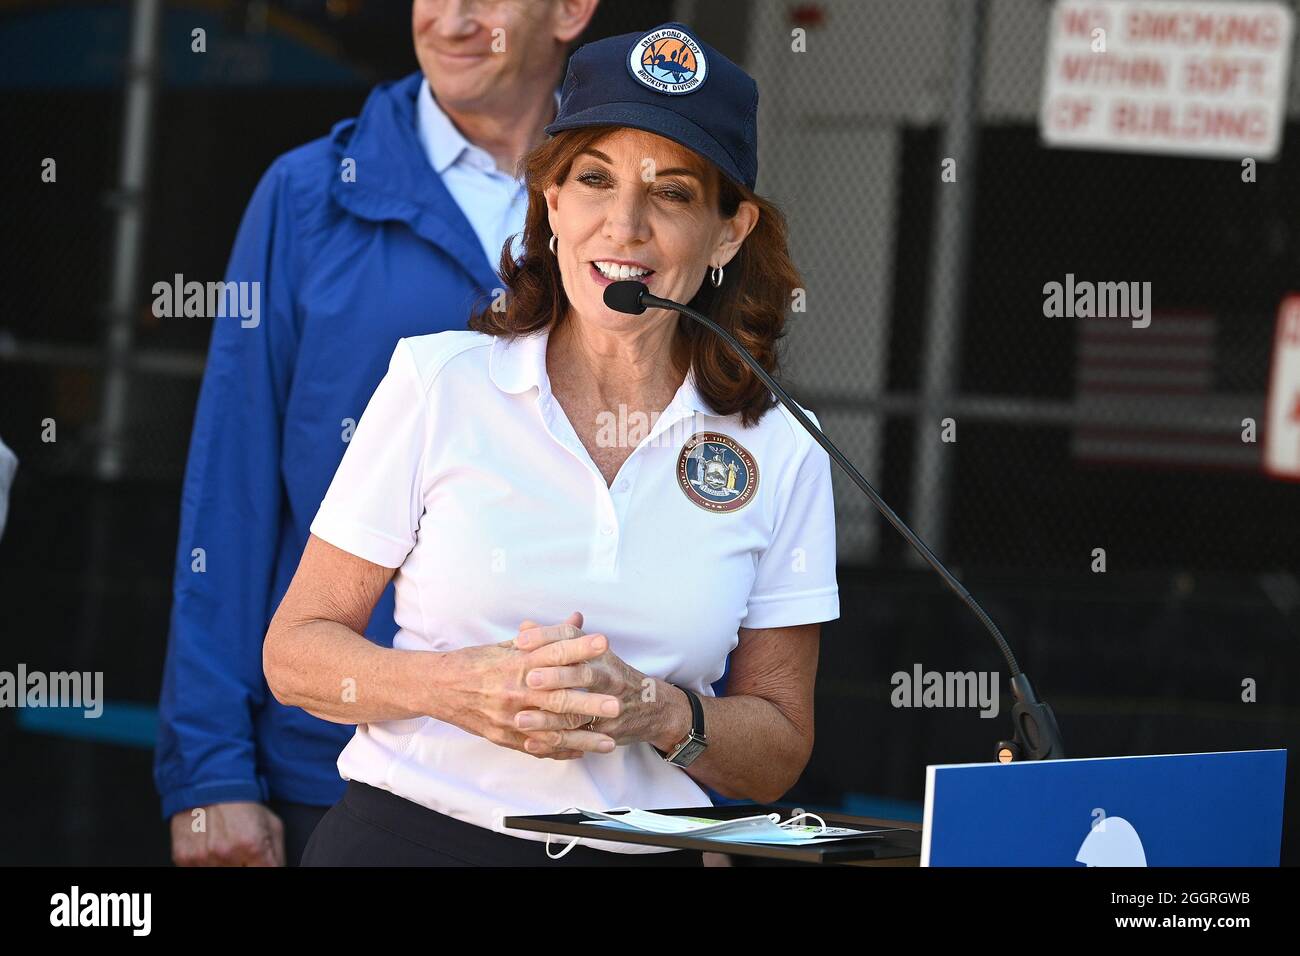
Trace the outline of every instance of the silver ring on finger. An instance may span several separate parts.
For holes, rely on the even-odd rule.
[[[599,718],[594,716],[590,720],[586,725],[585,729],[589,731],[594,731],[595,725]]]

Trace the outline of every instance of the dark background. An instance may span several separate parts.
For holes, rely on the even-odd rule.
[[[3,310],[0,314],[0,433],[21,459],[0,556],[0,669],[103,670],[113,713],[95,731],[30,723],[34,715],[0,709],[0,863],[165,863],[169,857],[148,750],[165,646],[182,474],[209,320],[160,323],[148,313],[150,278],[140,289],[137,346],[174,358],[168,369],[134,376],[128,473],[111,483],[94,478],[93,458],[121,132],[125,3],[18,3],[0,6],[0,62],[14,65],[3,94]],[[1300,494],[1296,485],[1265,478],[1254,461],[1229,466],[1094,461],[1074,454],[1072,426],[990,419],[962,423],[943,557],[1002,627],[1040,691],[1056,708],[1070,757],[1287,747],[1300,739]],[[1261,165],[1255,189],[1234,188],[1231,163],[1043,149],[1033,126],[982,121],[967,301],[969,331],[959,353],[963,392],[1066,400],[1075,393],[1075,327],[1016,320],[1041,308],[1043,278],[1140,275],[1217,318],[1212,388],[1260,419],[1274,318],[1282,294],[1300,287],[1300,128],[1290,123],[1279,161]],[[188,25],[200,21],[245,57],[267,56],[272,66],[257,83],[239,83],[235,60],[199,74],[181,58],[165,62],[147,202],[146,277],[220,276],[244,205],[270,160],[358,111],[372,84],[413,71],[408,3],[317,2],[273,2],[264,28],[257,3],[170,4],[164,33],[175,50],[188,50]],[[982,628],[933,576],[905,560],[905,543],[888,531],[873,558],[840,565],[842,618],[823,627],[815,755],[790,801],[919,818],[926,763],[984,761],[1009,730],[1007,694],[998,720],[981,720],[973,710],[894,710],[889,675],[920,662],[929,670],[994,670],[1001,664]],[[888,392],[903,397],[917,390],[941,128],[924,122],[900,129],[895,262],[889,312]],[[910,414],[886,413],[880,489],[905,518],[925,507],[910,499],[916,426]],[[693,26],[743,65],[747,4],[699,3]],[[675,15],[667,0],[605,0],[588,38],[649,27]],[[1296,787],[1290,785],[1283,863],[1300,864]],[[806,371],[798,383],[813,410],[837,406]],[[44,156],[58,157],[58,189],[44,188],[33,173]],[[867,13],[834,29],[890,30]],[[1107,547],[1108,573],[1090,572],[1090,550]],[[39,440],[44,417],[58,420],[58,443]],[[1242,679],[1258,681],[1258,703],[1240,701]],[[792,23],[816,5],[790,4]]]

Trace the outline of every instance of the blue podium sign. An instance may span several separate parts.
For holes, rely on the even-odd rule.
[[[1197,754],[1071,759],[1003,764],[995,763],[932,765],[927,770],[921,866],[1278,866],[1280,855],[1286,756],[1285,749]]]

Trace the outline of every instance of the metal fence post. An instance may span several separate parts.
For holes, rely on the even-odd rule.
[[[956,160],[956,182],[937,182],[931,266],[929,274],[920,399],[915,420],[915,449],[910,508],[914,516],[913,527],[934,552],[946,560],[947,514],[953,455],[940,440],[938,427],[948,401],[957,393],[957,366],[965,308],[964,298],[968,265],[971,210],[976,178],[979,95],[985,0],[951,0],[954,50],[950,110],[938,158]],[[910,551],[907,560],[916,565],[924,565],[922,557]]]
[[[124,444],[135,315],[142,258],[145,208],[144,190],[149,171],[149,155],[158,81],[158,46],[162,13],[160,0],[135,0],[132,4],[130,47],[126,66],[124,119],[113,253],[112,282],[108,310],[102,388],[102,403],[95,472],[98,478],[107,481],[120,477],[124,467]]]

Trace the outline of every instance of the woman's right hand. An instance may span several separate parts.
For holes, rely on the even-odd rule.
[[[433,715],[496,744],[538,757],[554,759],[575,759],[589,752],[611,752],[616,745],[612,737],[596,732],[584,732],[578,729],[593,718],[617,717],[620,707],[618,699],[612,696],[573,689],[536,691],[525,684],[525,675],[534,668],[578,664],[595,658],[607,651],[608,641],[604,635],[584,635],[581,630],[582,615],[576,611],[563,623],[546,628],[552,641],[530,652],[517,649],[512,640],[493,645],[469,647],[446,653],[441,663]],[[522,710],[533,708],[572,715],[575,733],[569,739],[582,749],[553,750],[543,747],[515,727],[515,716]],[[538,627],[534,622],[524,621],[519,628]]]

